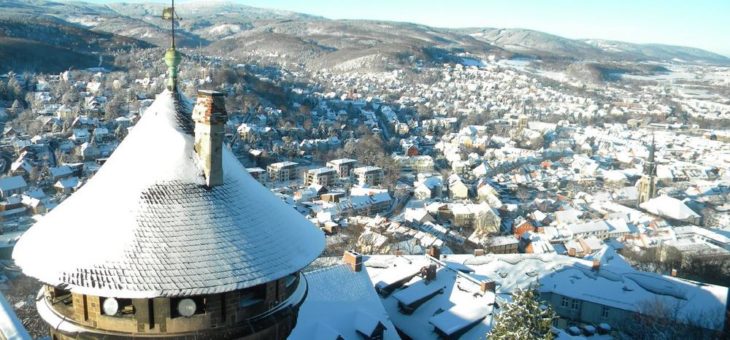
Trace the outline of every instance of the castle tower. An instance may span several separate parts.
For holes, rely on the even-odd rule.
[[[36,278],[44,284],[36,303],[39,314],[48,325],[53,339],[150,339],[154,338],[193,339],[285,339],[295,325],[299,306],[303,303],[308,287],[299,272],[319,255],[324,247],[324,235],[301,215],[280,200],[249,175],[231,152],[214,137],[201,143],[201,137],[190,135],[177,117],[190,114],[178,110],[174,95],[167,91],[160,95],[96,175],[84,186],[28,230],[16,244],[13,257],[26,275]],[[220,152],[219,161],[201,162],[195,149],[196,141]],[[203,102],[209,99],[208,94],[202,94]]]
[[[655,197],[657,189],[656,186],[657,182],[656,177],[655,148],[655,142],[653,134],[652,136],[652,142],[649,151],[649,156],[647,161],[644,166],[644,174],[637,183],[638,189],[638,198],[637,205],[645,202]]]
[[[324,235],[299,213],[284,203],[249,175],[229,149],[223,147],[222,131],[226,115],[221,93],[201,91],[195,107],[195,119],[191,118],[192,104],[175,90],[160,93],[134,128],[91,180],[23,234],[14,249],[13,258],[23,272],[45,284],[35,300],[38,313],[48,325],[52,339],[285,339],[295,326],[299,308],[307,294],[308,286],[299,271],[319,256],[324,247]]]

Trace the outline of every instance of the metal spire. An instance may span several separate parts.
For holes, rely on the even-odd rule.
[[[655,136],[653,132],[652,135],[652,139],[651,146],[649,152],[649,162],[654,163],[655,151]]]
[[[174,50],[175,48],[175,17],[174,4],[174,0],[171,0],[171,5],[172,10],[171,23],[171,46]]]
[[[172,7],[163,9],[162,19],[167,20],[171,20],[171,47],[166,50],[165,57],[165,62],[168,68],[168,77],[166,82],[166,86],[169,91],[177,91],[177,78],[178,74],[177,69],[181,61],[181,54],[175,49],[175,17],[176,15],[174,7],[174,0],[172,0]]]

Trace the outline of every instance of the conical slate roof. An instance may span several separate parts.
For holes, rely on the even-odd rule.
[[[95,176],[83,187],[29,229],[16,244],[13,257],[24,273],[50,285],[61,286],[79,293],[127,298],[141,298],[219,293],[249,287],[277,279],[300,270],[316,258],[324,248],[324,235],[302,216],[253,179],[228,149],[223,148],[224,184],[210,188],[204,186],[203,172],[193,148],[194,139],[189,118],[189,104],[185,99],[175,100],[174,94],[166,91],[159,95],[130,133]]]

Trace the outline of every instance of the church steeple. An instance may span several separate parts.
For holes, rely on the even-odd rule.
[[[181,54],[175,49],[175,21],[176,15],[174,5],[174,0],[172,0],[172,7],[166,8],[163,10],[162,19],[171,21],[171,47],[166,50],[165,57],[165,62],[168,68],[168,77],[166,81],[166,86],[169,91],[177,92],[177,85],[178,67],[181,61]]]
[[[649,150],[649,156],[646,164],[645,165],[645,174],[652,177],[656,176],[655,150],[655,139],[653,133],[652,135],[652,139],[651,144]]]
[[[638,198],[637,205],[645,202],[655,197],[657,189],[656,186],[657,182],[656,177],[655,148],[655,139],[652,133],[652,141],[649,150],[649,156],[647,161],[644,166],[644,174],[638,182],[637,184],[638,188]]]

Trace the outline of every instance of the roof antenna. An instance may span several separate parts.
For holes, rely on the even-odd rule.
[[[168,68],[168,77],[166,81],[166,86],[169,91],[173,92],[177,92],[177,75],[178,77],[177,69],[181,61],[181,56],[175,47],[175,21],[176,15],[174,7],[174,0],[172,0],[172,6],[164,9],[163,8],[162,19],[171,21],[171,47],[166,50],[165,57],[165,62]]]

